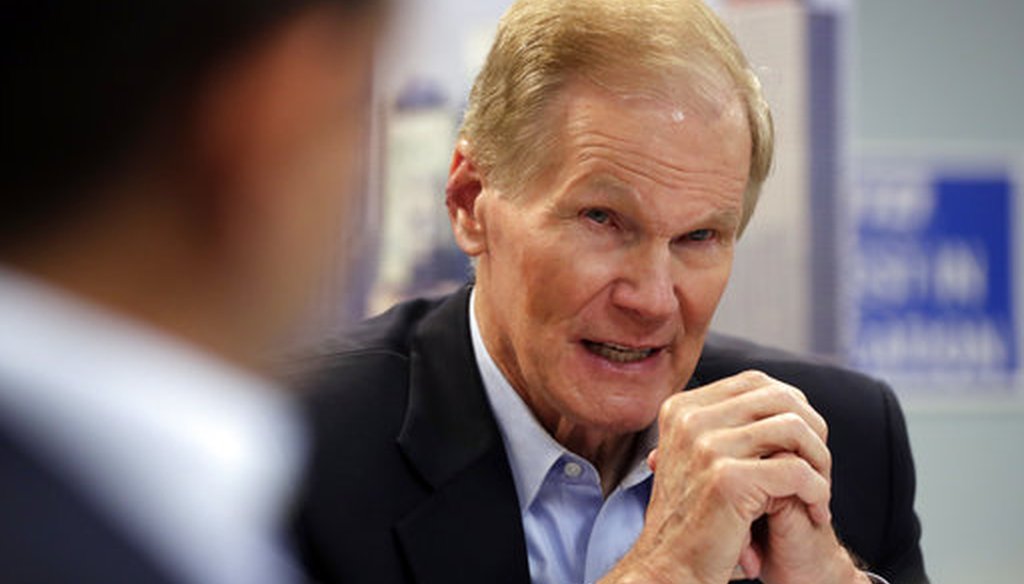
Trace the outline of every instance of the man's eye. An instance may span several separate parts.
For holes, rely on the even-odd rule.
[[[688,233],[685,237],[686,241],[697,242],[701,242],[708,241],[714,238],[715,234],[714,230],[708,229],[700,229]]]
[[[581,214],[586,218],[600,225],[608,224],[611,220],[611,215],[606,211],[599,209],[587,209]]]

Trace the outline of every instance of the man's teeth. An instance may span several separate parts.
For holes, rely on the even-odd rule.
[[[589,351],[599,356],[616,363],[627,363],[639,361],[648,358],[657,350],[652,348],[646,349],[635,349],[618,345],[611,343],[602,343],[587,341],[583,343]]]

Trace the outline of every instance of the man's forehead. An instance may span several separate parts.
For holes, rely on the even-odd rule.
[[[578,140],[593,137],[594,133],[617,134],[618,139],[638,145],[667,140],[672,143],[692,125],[713,126],[722,122],[730,125],[737,124],[747,127],[746,114],[738,94],[722,83],[699,86],[689,77],[649,76],[609,73],[604,75],[578,74],[568,79],[553,97],[547,108],[550,148],[546,164],[539,174],[508,189],[513,194],[533,190],[537,183],[544,184],[564,176],[578,162],[569,153],[578,150]],[[607,178],[604,188],[628,190],[628,186]],[[712,93],[717,95],[716,99],[709,99]]]
[[[655,161],[660,160],[669,168],[687,165],[671,158],[682,154],[689,159],[699,152],[704,163],[713,166],[738,164],[749,152],[749,125],[743,103],[736,97],[720,101],[710,106],[704,100],[681,94],[667,95],[654,89],[648,91],[643,88],[627,93],[610,89],[587,80],[578,80],[564,89],[560,101],[561,118],[552,125],[565,154],[572,152],[589,157],[592,153],[579,151],[597,143],[609,148],[623,148],[636,154],[642,154]],[[580,162],[563,158],[562,163]]]
[[[583,72],[570,78],[562,90],[562,94],[571,94],[574,87],[589,86],[602,95],[628,109],[641,108],[660,111],[666,123],[679,123],[691,116],[698,116],[708,120],[743,111],[742,101],[735,84],[720,66],[691,63],[686,66],[678,65],[655,72],[632,72],[610,71]]]

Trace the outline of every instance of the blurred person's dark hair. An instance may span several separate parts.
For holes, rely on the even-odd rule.
[[[95,202],[97,185],[143,156],[169,152],[181,137],[175,132],[186,120],[204,78],[225,61],[303,9],[318,7],[339,11],[341,17],[361,16],[384,2],[370,0],[104,0],[97,2],[72,0],[15,0],[5,2],[0,43],[2,98],[0,109],[3,161],[0,176],[0,254],[23,241],[46,236]]]

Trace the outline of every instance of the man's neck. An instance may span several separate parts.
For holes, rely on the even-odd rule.
[[[544,424],[549,433],[561,444],[571,451],[583,457],[592,463],[599,473],[603,493],[606,498],[630,471],[635,460],[639,433],[613,434],[600,434],[587,431],[563,419],[548,427]]]

